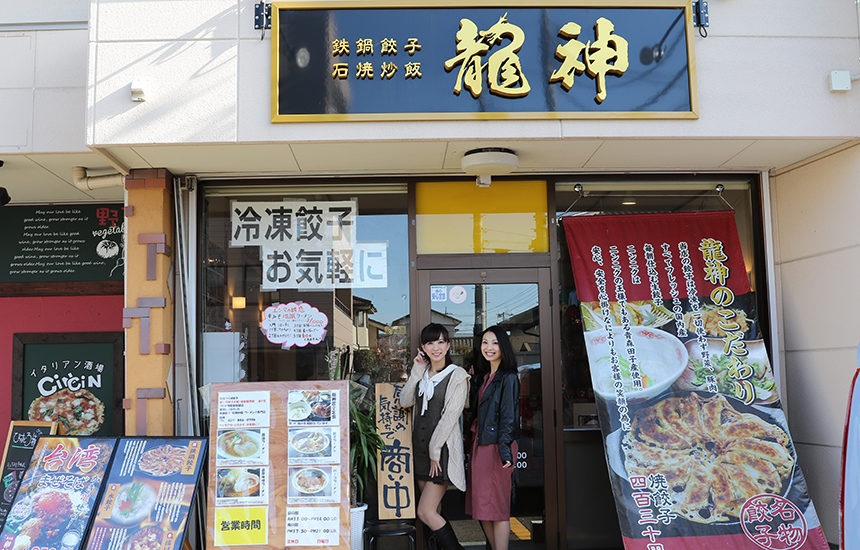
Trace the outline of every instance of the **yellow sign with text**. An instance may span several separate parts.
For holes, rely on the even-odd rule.
[[[260,507],[238,507],[216,508],[214,529],[215,533],[215,546],[267,545],[268,527],[267,523],[268,507],[262,506]]]

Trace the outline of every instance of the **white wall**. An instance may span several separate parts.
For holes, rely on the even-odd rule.
[[[781,295],[781,317],[783,326],[783,359],[789,404],[788,413],[791,431],[816,507],[829,541],[838,543],[838,506],[842,441],[849,387],[857,365],[857,346],[860,341],[860,324],[857,317],[860,306],[860,286],[856,283],[860,269],[860,230],[857,223],[857,208],[860,203],[860,143],[849,149],[772,177],[771,188],[775,228],[777,288]]]
[[[856,135],[860,124],[860,93],[834,94],[827,90],[826,76],[832,69],[858,70],[857,16],[854,0],[756,0],[711,0],[709,38],[695,38],[700,120],[564,121],[514,121],[270,124],[270,35],[260,41],[260,32],[253,29],[253,0],[182,0],[135,2],[120,0],[93,0],[91,36],[92,70],[88,143],[95,145],[118,144],[356,140],[432,138],[484,138],[489,134],[499,138],[628,137],[650,136],[673,137],[843,137]],[[146,79],[152,93],[145,103],[131,104],[127,89],[134,79]]]

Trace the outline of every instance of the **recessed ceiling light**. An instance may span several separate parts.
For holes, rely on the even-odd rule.
[[[632,206],[637,204],[638,203],[634,200],[626,200],[621,202],[621,204],[627,206]]]

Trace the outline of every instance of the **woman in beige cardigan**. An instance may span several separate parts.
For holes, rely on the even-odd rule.
[[[464,492],[466,487],[461,419],[469,394],[469,375],[465,370],[451,362],[448,330],[440,324],[431,323],[421,331],[421,347],[414,359],[411,373],[401,393],[400,402],[402,407],[413,407],[413,448],[414,470],[421,491],[417,513],[419,518],[432,532],[431,539],[435,540],[443,550],[463,550],[450,524],[440,514],[440,505],[448,483]]]

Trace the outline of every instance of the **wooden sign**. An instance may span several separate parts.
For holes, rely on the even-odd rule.
[[[350,498],[348,385],[346,381],[309,381],[305,382],[280,382],[213,384],[211,396],[211,417],[206,549],[242,547],[277,549],[288,547],[320,547],[348,549],[350,538]]]
[[[6,446],[4,447],[2,465],[2,476],[0,476],[0,490],[2,494],[0,498],[0,528],[4,524],[10,509],[19,484],[30,462],[36,444],[40,436],[56,434],[58,424],[54,422],[12,421],[8,430]]]
[[[385,450],[378,451],[377,468],[378,494],[378,513],[380,519],[415,519],[415,495],[413,475],[412,437],[411,410],[402,408],[399,403],[399,399],[403,384],[379,383],[375,385],[376,401],[376,421],[377,429],[385,444]]]

